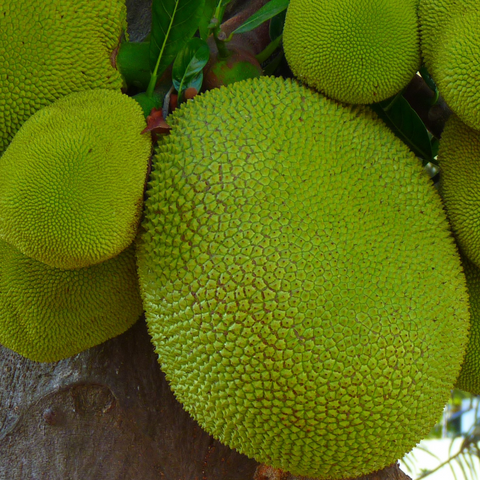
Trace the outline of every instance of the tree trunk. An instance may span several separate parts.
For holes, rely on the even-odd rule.
[[[143,319],[126,333],[101,345],[70,358],[56,363],[34,363],[3,347],[0,351],[0,371],[2,375],[2,385],[0,389],[0,479],[11,480],[159,480],[244,480],[253,478],[257,463],[227,448],[202,431],[175,399],[160,369]]]

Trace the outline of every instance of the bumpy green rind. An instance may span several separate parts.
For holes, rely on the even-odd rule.
[[[478,0],[421,0],[419,8],[419,17],[421,26],[422,52],[426,66],[437,84],[440,92],[449,106],[461,119],[465,123],[471,127],[480,130],[480,28],[480,12]]]
[[[120,38],[126,27],[126,10],[124,0],[58,0],[54,1],[32,0],[1,0],[0,8],[0,156],[21,125],[36,111],[61,97],[73,92],[96,88],[120,89],[123,82],[120,74],[112,65]]]
[[[344,107],[294,82],[269,77],[237,83],[196,97],[168,118],[173,132],[161,141],[152,172],[138,254],[139,275],[149,329],[163,369],[177,397],[202,427],[222,442],[259,461],[297,474],[320,479],[353,478],[385,467],[400,458],[426,436],[440,414],[458,374],[466,346],[469,321],[465,279],[440,199],[416,158],[367,107]]]
[[[346,103],[363,104],[378,102],[394,95],[407,85],[414,75],[420,65],[420,47],[415,3],[411,1],[385,0],[369,0],[365,1],[351,0],[291,0],[287,12],[283,37],[283,42],[286,58],[290,67],[297,78],[332,98]]]
[[[471,325],[466,353],[463,365],[456,383],[456,388],[469,392],[475,395],[480,395],[480,269],[472,262],[462,255],[462,262],[467,282],[469,297]]]
[[[137,321],[143,310],[136,271],[134,247],[133,245],[112,260],[87,268],[75,270],[63,270],[50,267],[26,256],[6,242],[0,240],[0,344],[32,360],[42,362],[51,362],[66,358],[103,342],[124,332]]]
[[[143,205],[143,195],[151,149],[151,136],[140,134],[146,125],[142,109],[135,100],[117,91],[99,89],[73,93],[35,113],[20,129],[0,160],[0,236],[25,254],[54,267],[68,269],[85,267],[104,261],[117,255],[129,245],[136,236]]]
[[[480,132],[470,128],[453,114],[446,123],[440,144],[438,158],[441,170],[440,181],[440,192],[443,198],[448,217],[452,226],[453,232],[462,250],[468,258],[480,267]]]

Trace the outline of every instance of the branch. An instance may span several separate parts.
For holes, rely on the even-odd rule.
[[[394,464],[380,471],[371,473],[371,474],[353,479],[345,479],[348,480],[411,480],[411,478],[403,472],[400,469],[398,464]],[[255,472],[254,480],[316,480],[305,477],[292,476],[289,473],[283,472],[279,469],[272,468],[265,465],[260,465]]]

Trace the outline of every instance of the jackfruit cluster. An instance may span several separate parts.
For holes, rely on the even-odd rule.
[[[64,269],[83,268],[109,259],[117,255],[131,244],[137,232],[143,205],[143,194],[151,149],[151,135],[140,135],[145,126],[145,119],[141,108],[136,101],[118,91],[98,89],[73,93],[40,110],[27,120],[16,135],[0,160],[0,237],[14,246],[26,255],[51,266]]]
[[[480,132],[466,126],[457,116],[453,115],[446,122],[439,148],[438,159],[441,170],[440,182],[439,187],[452,228],[453,232],[460,247],[467,257],[480,268]]]
[[[427,434],[439,416],[457,377],[466,347],[469,321],[467,292],[459,258],[437,193],[410,150],[366,107],[344,107],[293,81],[265,77],[236,83],[198,96],[168,116],[172,134],[161,139],[147,192],[144,222],[137,250],[140,281],[148,327],[162,367],[177,398],[205,430],[224,443],[257,460],[291,473],[321,479],[351,478],[384,468],[403,456]]]
[[[421,28],[421,37],[422,53],[426,66],[438,86],[439,91],[449,106],[461,119],[465,123],[471,127],[480,130],[480,32],[478,27],[480,23],[480,12],[478,0],[421,0],[418,11]]]
[[[283,37],[285,56],[292,71],[297,78],[337,101],[355,104],[367,104],[381,101],[396,94],[409,83],[420,65],[420,52],[416,1],[382,0],[369,0],[365,1],[351,0],[291,0],[288,6]]]
[[[137,279],[134,246],[132,245],[115,258],[91,267],[73,270],[63,270],[51,267],[24,255],[5,241],[0,240],[0,343],[29,359],[40,362],[52,362],[71,356],[120,334],[132,326],[142,313],[143,309]]]
[[[54,1],[32,0],[3,0],[0,5],[0,156],[6,148],[18,129],[33,113],[61,97],[73,92],[98,88],[121,89],[123,79],[114,66],[115,52],[122,34],[126,28],[126,10],[124,0],[58,0]]]

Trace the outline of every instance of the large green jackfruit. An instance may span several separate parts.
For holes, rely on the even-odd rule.
[[[169,116],[172,133],[160,141],[152,172],[138,254],[139,274],[149,330],[162,367],[178,399],[205,430],[224,443],[261,462],[301,475],[322,479],[356,477],[388,466],[416,445],[436,423],[458,374],[465,350],[469,320],[466,287],[458,255],[438,195],[413,154],[367,107],[344,107],[294,82],[271,78],[240,82],[196,97]]]
[[[465,358],[455,387],[476,395],[480,395],[480,270],[477,266],[462,255],[462,262],[467,282],[469,297],[471,324],[468,343]]]
[[[73,92],[96,88],[120,89],[122,82],[121,76],[114,66],[115,52],[122,34],[126,28],[126,9],[124,0],[0,0],[0,156],[23,123],[36,111],[61,97]]]
[[[480,132],[467,126],[453,114],[446,123],[440,144],[438,158],[441,170],[440,181],[440,190],[453,231],[460,246],[468,258],[480,268]]]
[[[25,254],[56,268],[81,268],[104,261],[117,255],[129,245],[136,236],[143,205],[143,195],[151,149],[151,136],[140,134],[145,127],[145,119],[141,108],[135,100],[117,91],[99,89],[73,93],[36,112],[19,130],[0,160],[0,236]]]
[[[133,245],[113,259],[91,267],[74,270],[64,270],[53,268],[24,255],[6,242],[0,240],[0,343],[33,361],[52,362],[71,356],[105,341],[124,332],[137,321],[143,309],[139,292]]]
[[[426,66],[438,86],[440,92],[449,106],[461,119],[465,124],[480,131],[480,7],[478,0],[421,0],[419,7],[419,17],[421,26],[422,52]]]
[[[420,65],[420,51],[416,9],[416,2],[400,0],[291,0],[287,10],[283,40],[286,58],[290,67],[297,78],[332,98],[344,102],[356,104],[365,104],[378,102],[394,95],[407,85],[414,75]]]

